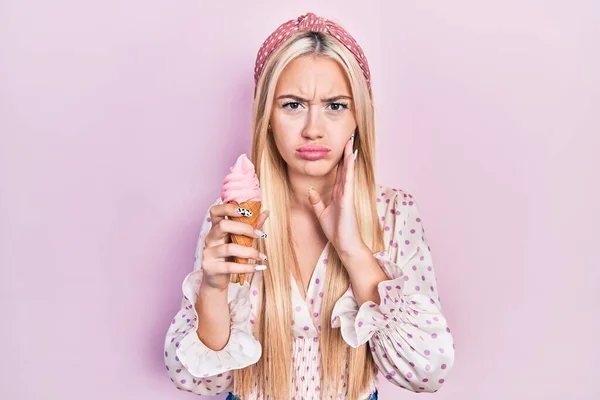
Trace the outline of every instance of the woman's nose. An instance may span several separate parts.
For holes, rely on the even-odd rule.
[[[307,118],[306,124],[303,131],[303,136],[310,139],[314,139],[323,137],[324,131],[322,126],[322,122],[320,120],[321,116],[319,114],[317,110],[311,108],[308,113]]]

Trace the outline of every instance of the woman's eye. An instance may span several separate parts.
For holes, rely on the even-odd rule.
[[[348,108],[348,105],[343,103],[330,103],[329,105],[332,111],[340,111]]]
[[[288,102],[283,105],[284,108],[289,108],[287,109],[295,110],[299,108],[300,104],[301,103],[295,102]]]

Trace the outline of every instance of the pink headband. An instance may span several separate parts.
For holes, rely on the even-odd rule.
[[[271,55],[289,36],[298,31],[305,31],[320,32],[328,34],[334,37],[348,49],[354,56],[358,62],[366,79],[367,83],[370,89],[370,72],[366,58],[361,48],[353,37],[340,26],[332,21],[319,17],[312,13],[308,13],[294,20],[291,20],[281,25],[267,38],[258,51],[256,60],[254,77],[256,85],[264,66]]]

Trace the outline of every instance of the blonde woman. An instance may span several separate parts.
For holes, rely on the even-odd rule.
[[[263,44],[256,58],[252,149],[251,158],[261,185],[263,210],[257,228],[230,219],[241,211],[217,199],[207,212],[198,242],[194,270],[183,281],[183,302],[168,331],[165,346],[165,360],[169,374],[177,388],[205,396],[229,392],[229,399],[377,399],[378,372],[395,385],[414,392],[435,392],[441,387],[454,362],[454,343],[440,304],[432,261],[417,203],[409,192],[375,184],[375,141],[374,114],[367,59],[357,42],[338,24],[310,13],[282,24]],[[256,248],[246,248],[230,242],[230,234],[242,234],[256,239]],[[230,281],[230,273],[253,273],[243,285]],[[258,265],[244,265],[231,262],[233,256],[253,258]]]

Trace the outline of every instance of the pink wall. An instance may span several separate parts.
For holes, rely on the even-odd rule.
[[[598,264],[599,182],[600,110],[600,4],[596,1],[352,1],[254,2],[156,1],[6,1],[0,3],[0,175],[0,276],[2,310],[0,399],[148,399],[194,398],[172,387],[162,363],[162,344],[166,328],[179,305],[181,280],[192,267],[195,242],[204,210],[217,194],[224,173],[239,153],[248,151],[253,61],[259,44],[278,23],[309,11],[340,18],[361,43],[371,62],[378,113],[378,174],[382,183],[411,191],[420,202],[436,261],[442,301],[456,340],[457,364],[437,399],[465,400],[546,399],[598,399],[600,275]],[[384,382],[381,392],[382,399],[413,398]]]

